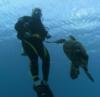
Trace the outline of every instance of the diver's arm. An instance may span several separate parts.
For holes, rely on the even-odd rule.
[[[58,39],[60,40],[52,41],[47,41],[47,43],[54,43],[61,44],[66,42],[66,40],[64,39]]]
[[[38,19],[36,23],[37,27],[38,25],[39,31],[41,36],[45,38],[50,38],[47,36],[49,36],[48,32],[42,22],[41,19]]]

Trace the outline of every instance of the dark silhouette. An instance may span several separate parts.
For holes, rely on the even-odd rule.
[[[45,93],[46,89],[50,90],[48,85],[48,81],[50,65],[50,57],[47,49],[44,45],[43,43],[46,38],[50,38],[50,35],[49,35],[41,21],[42,14],[41,9],[37,8],[35,8],[32,12],[32,16],[24,16],[20,18],[19,19],[15,25],[15,28],[17,32],[17,38],[21,40],[23,48],[25,53],[28,57],[30,61],[30,70],[32,75],[33,81],[34,79],[34,84],[33,86],[36,91],[38,91],[38,96],[41,95],[42,95],[43,89]],[[40,57],[42,61],[42,65],[43,79],[44,80],[40,81],[39,76],[38,59]],[[44,89],[42,88],[45,87]]]

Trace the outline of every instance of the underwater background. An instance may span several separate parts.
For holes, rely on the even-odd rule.
[[[16,32],[14,28],[14,25],[19,17],[26,15],[31,15],[32,8],[38,7],[42,9],[43,16],[42,19],[45,26],[48,31],[52,36],[53,37],[49,40],[53,40],[61,38],[67,38],[69,34],[74,36],[84,45],[88,52],[89,56],[89,69],[93,76],[95,80],[94,84],[89,80],[82,69],[80,69],[80,75],[78,79],[73,81],[70,77],[70,66],[69,61],[63,52],[62,45],[53,44],[49,44],[45,43],[45,44],[49,51],[51,58],[51,67],[49,80],[49,84],[54,94],[54,97],[100,97],[100,43],[100,1],[98,0],[0,0],[0,97],[36,97],[36,95],[32,88],[33,82],[29,73],[29,62],[27,57],[25,57],[21,56],[21,45],[20,41],[16,38]],[[41,63],[40,65],[40,76],[41,74]]]

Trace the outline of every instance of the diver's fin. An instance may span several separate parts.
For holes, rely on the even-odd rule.
[[[93,82],[95,81],[91,74],[87,71],[85,71],[85,72],[89,79]]]
[[[38,86],[37,87],[33,86],[34,91],[35,90],[38,97],[54,97],[54,96],[51,90],[48,86],[49,85],[45,86],[47,85],[42,85],[42,84]]]

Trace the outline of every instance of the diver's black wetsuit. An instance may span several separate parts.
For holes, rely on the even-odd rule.
[[[32,74],[34,80],[38,80],[39,79],[38,76],[38,58],[39,56],[42,60],[43,65],[42,66],[43,76],[43,80],[48,81],[49,71],[50,59],[48,51],[44,45],[43,42],[47,36],[48,34],[48,33],[45,29],[42,23],[41,24],[41,20],[42,19],[38,18],[33,17],[35,18],[28,16],[23,16],[25,17],[21,17],[17,23],[16,22],[15,28],[17,31],[17,37],[22,41],[22,45],[24,49],[25,53],[26,53],[30,60],[30,70]],[[27,32],[32,36],[28,37],[26,36],[28,35],[25,35]]]

